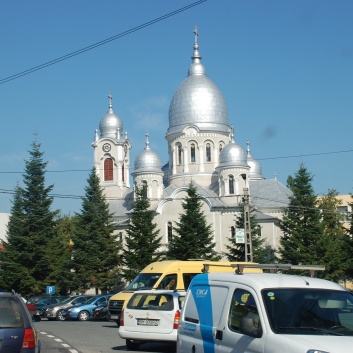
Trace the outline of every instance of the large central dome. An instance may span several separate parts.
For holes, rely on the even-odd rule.
[[[222,93],[214,83],[207,77],[205,68],[201,63],[201,57],[198,51],[197,35],[197,31],[195,31],[194,55],[192,57],[192,63],[189,68],[188,72],[188,76],[181,84],[174,94],[169,109],[169,126],[167,134],[181,133],[186,126],[195,125],[202,131],[215,131],[223,133],[228,133],[229,129],[228,120],[228,112],[227,105]]]

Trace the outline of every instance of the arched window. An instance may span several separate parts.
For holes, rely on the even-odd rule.
[[[223,148],[223,146],[220,142],[219,147],[218,159],[220,159],[220,155]]]
[[[210,143],[207,143],[206,146],[206,160],[207,162],[211,162],[211,147]]]
[[[173,234],[172,235],[173,231],[172,224],[171,222],[168,222],[167,227],[167,232],[168,242],[169,244],[172,240]]]
[[[234,194],[234,178],[231,174],[229,177],[229,194]]]
[[[177,164],[180,165],[182,164],[182,150],[181,145],[178,145],[177,148]]]
[[[144,198],[147,198],[147,191],[148,185],[146,180],[143,180],[142,185],[142,194]]]
[[[125,168],[123,163],[122,168],[122,181],[125,182]]]
[[[196,158],[195,145],[193,142],[191,145],[191,162],[194,163],[196,162]]]
[[[104,181],[109,181],[113,180],[113,160],[110,158],[106,158],[104,162]]]
[[[235,237],[235,228],[236,227],[232,226],[230,228],[230,234],[232,239],[236,238]]]

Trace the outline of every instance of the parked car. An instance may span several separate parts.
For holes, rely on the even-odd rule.
[[[108,304],[108,303],[101,305],[96,308],[93,313],[92,319],[99,320],[107,320]]]
[[[144,290],[135,292],[128,302],[126,306],[122,311],[120,319],[120,324],[118,333],[120,337],[126,339],[126,345],[129,350],[137,350],[142,343],[155,341],[160,342],[172,342],[176,343],[177,339],[177,331],[182,305],[186,292],[184,291],[160,290]]]
[[[74,305],[81,304],[92,298],[94,296],[86,295],[81,295],[77,296],[74,296],[70,297],[59,303],[53,304],[43,307],[42,312],[42,316],[43,318],[47,318],[49,320],[56,320],[63,321],[66,319],[65,318],[62,314],[63,310],[68,307],[70,307]]]
[[[0,292],[0,353],[40,353],[40,345],[30,312],[21,297],[13,293],[7,292]]]
[[[95,296],[86,302],[82,304],[77,304],[77,305],[66,308],[63,312],[63,316],[67,319],[71,319],[75,320],[86,321],[93,317],[94,310],[98,307],[102,306],[104,304],[108,303],[109,298],[113,295],[111,294],[107,294],[109,295],[101,295]]]
[[[43,316],[43,308],[49,306],[47,305],[55,304],[59,303],[68,298],[68,296],[53,296],[51,297],[47,297],[42,299],[37,302],[36,303],[35,305],[37,309],[37,315],[41,317]]]

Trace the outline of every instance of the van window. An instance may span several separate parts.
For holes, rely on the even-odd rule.
[[[261,335],[261,325],[256,304],[253,295],[249,292],[245,290],[241,289],[236,289],[233,295],[230,309],[229,314],[228,325],[230,330],[239,332],[251,335],[257,336],[257,337]]]
[[[194,273],[188,274],[184,273],[183,276],[184,286],[185,290],[187,290],[193,278],[198,274],[200,273]]]
[[[154,285],[159,279],[161,277],[162,273],[139,273],[134,279],[127,287],[126,290],[140,290],[151,289]]]
[[[289,334],[301,334],[320,335],[329,333],[338,335],[353,336],[353,314],[350,309],[353,305],[353,296],[350,292],[315,289],[291,288],[274,288],[261,291],[272,330],[276,333]]]
[[[177,275],[175,274],[169,274],[171,275],[167,275],[163,278],[162,279],[158,286],[158,289],[168,289],[172,290],[176,289],[177,279]]]

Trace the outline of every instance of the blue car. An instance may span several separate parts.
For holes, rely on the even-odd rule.
[[[109,299],[113,294],[107,294],[105,295],[100,295],[92,297],[92,298],[84,303],[73,306],[67,308],[63,311],[63,315],[66,320],[75,320],[86,321],[94,316],[94,312],[96,308],[101,306],[107,304]]]

